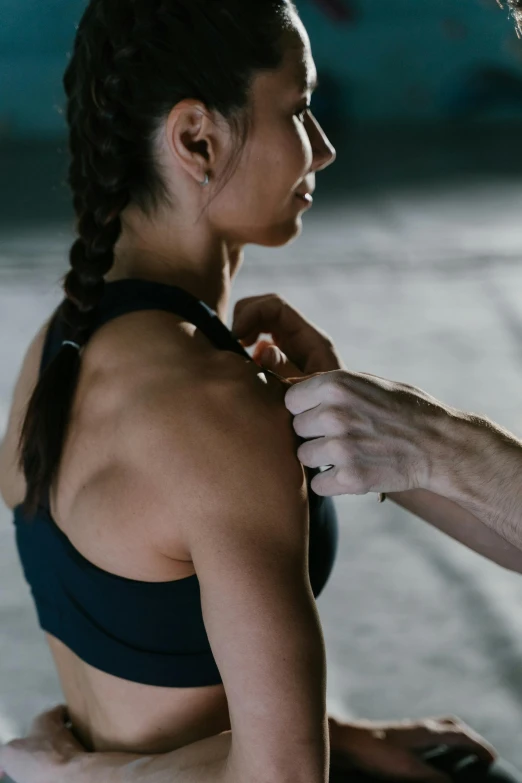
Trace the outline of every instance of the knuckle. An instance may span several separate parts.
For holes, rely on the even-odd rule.
[[[356,466],[354,469],[354,476],[356,481],[356,485],[358,489],[358,494],[367,494],[371,489],[371,484],[369,481],[366,471],[360,467]]]
[[[343,486],[349,488],[350,494],[361,495],[367,494],[369,490],[367,484],[363,470],[355,464],[346,465],[339,469],[338,476]]]
[[[319,413],[321,424],[338,432],[344,426],[346,417],[346,412],[341,408],[337,406],[327,406]]]
[[[348,391],[344,376],[340,373],[333,372],[329,377],[325,387],[325,396],[328,401],[334,404],[347,404],[347,395]]]
[[[349,447],[349,440],[342,438],[332,438],[329,444],[329,452],[334,462],[332,464],[340,463],[345,465],[351,459],[351,450]]]

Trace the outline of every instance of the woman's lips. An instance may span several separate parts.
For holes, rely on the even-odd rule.
[[[313,205],[313,197],[309,194],[296,194],[296,197],[303,201],[303,202],[309,206]]]

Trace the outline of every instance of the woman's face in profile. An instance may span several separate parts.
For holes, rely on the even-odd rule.
[[[298,236],[302,229],[301,215],[307,208],[306,202],[296,196],[297,191],[313,192],[315,188],[315,172],[327,166],[335,160],[335,151],[317,122],[306,108],[310,103],[317,74],[307,33],[301,21],[297,19],[294,31],[285,34],[288,43],[284,63],[279,70],[257,75],[253,83],[251,100],[252,122],[250,134],[234,175],[210,208],[214,222],[218,221],[229,236],[231,228],[236,241],[241,244],[251,243],[267,246],[282,246]]]

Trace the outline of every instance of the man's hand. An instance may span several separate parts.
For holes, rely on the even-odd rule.
[[[14,740],[0,747],[0,770],[18,783],[60,783],[63,766],[76,754],[85,753],[85,749],[75,738],[67,727],[68,715],[66,707],[60,705],[38,716],[33,722],[28,737]]]
[[[263,341],[256,347],[254,358],[260,366],[275,373],[290,386],[285,396],[286,407],[294,416],[294,430],[306,441],[296,453],[303,466],[327,468],[312,478],[311,489],[319,496],[377,493],[389,494],[391,499],[491,560],[520,573],[520,553],[522,549],[522,493],[519,477],[522,471],[522,440],[484,417],[454,409],[415,387],[359,372],[348,372],[328,335],[313,324],[276,293],[242,299],[236,305],[233,330],[248,348],[263,334],[272,335],[273,343]],[[268,357],[261,356],[263,347],[269,347]]]
[[[391,723],[366,722],[351,724],[330,719],[331,767],[337,773],[358,770],[392,780],[409,781],[429,781],[433,783],[449,783],[449,779],[420,758],[419,751],[438,746],[446,746],[465,749],[485,763],[490,763],[496,759],[496,753],[486,741],[457,718],[430,719],[418,722],[406,721]]]
[[[430,489],[433,475],[444,469],[449,458],[454,459],[450,437],[459,414],[418,388],[367,374],[343,371],[336,371],[302,379],[291,379],[293,384],[285,396],[285,405],[294,416],[294,431],[307,442],[301,445],[297,453],[302,464],[312,468],[332,466],[313,478],[311,488],[319,495],[335,496],[344,494],[361,495],[372,492],[381,493],[400,492],[419,488]]]
[[[418,388],[367,374],[347,371],[329,336],[276,293],[242,299],[235,306],[233,331],[246,347],[255,343],[260,334],[270,334],[274,342],[260,341],[252,357],[262,367],[283,377],[292,384],[285,397],[286,408],[294,415],[294,429],[300,437],[307,440],[298,450],[298,459],[309,468],[330,467],[312,478],[311,488],[318,495],[330,495],[402,492],[418,488],[429,489],[433,471],[448,460],[444,448],[458,414]]]

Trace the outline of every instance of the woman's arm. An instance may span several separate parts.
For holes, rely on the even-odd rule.
[[[173,395],[163,388],[158,398],[151,392],[146,401],[146,409],[133,412],[134,431],[127,435],[145,497],[155,497],[154,512],[148,519],[149,535],[163,553],[179,552],[180,536],[197,569],[206,631],[226,689],[232,730],[165,754],[146,756],[124,753],[82,754],[68,732],[56,724],[52,783],[191,783],[327,783],[329,766],[329,741],[326,708],[326,663],[323,637],[308,574],[308,496],[303,468],[295,456],[295,438],[283,400],[285,389],[279,384],[265,384],[254,366],[231,354],[235,377],[191,390],[192,412],[181,423],[170,415]],[[42,781],[36,767],[39,753],[49,769],[49,741],[29,740],[16,741],[0,751],[0,760],[14,776],[20,769],[20,783]],[[27,771],[14,763],[33,765]]]
[[[153,513],[148,519],[149,537],[161,553],[179,557],[180,543],[189,554],[198,575],[204,621],[211,647],[222,677],[228,703],[232,732],[232,743],[225,770],[225,780],[235,783],[324,783],[328,774],[328,738],[326,708],[326,670],[324,642],[308,575],[308,495],[304,471],[295,454],[296,439],[283,401],[285,389],[279,382],[266,382],[255,365],[232,353],[217,364],[211,379],[190,390],[189,412],[182,421],[172,415],[172,394],[164,388],[147,395],[146,410],[133,414],[137,436],[128,453],[135,455],[137,472],[142,478],[144,499],[154,497]]]

